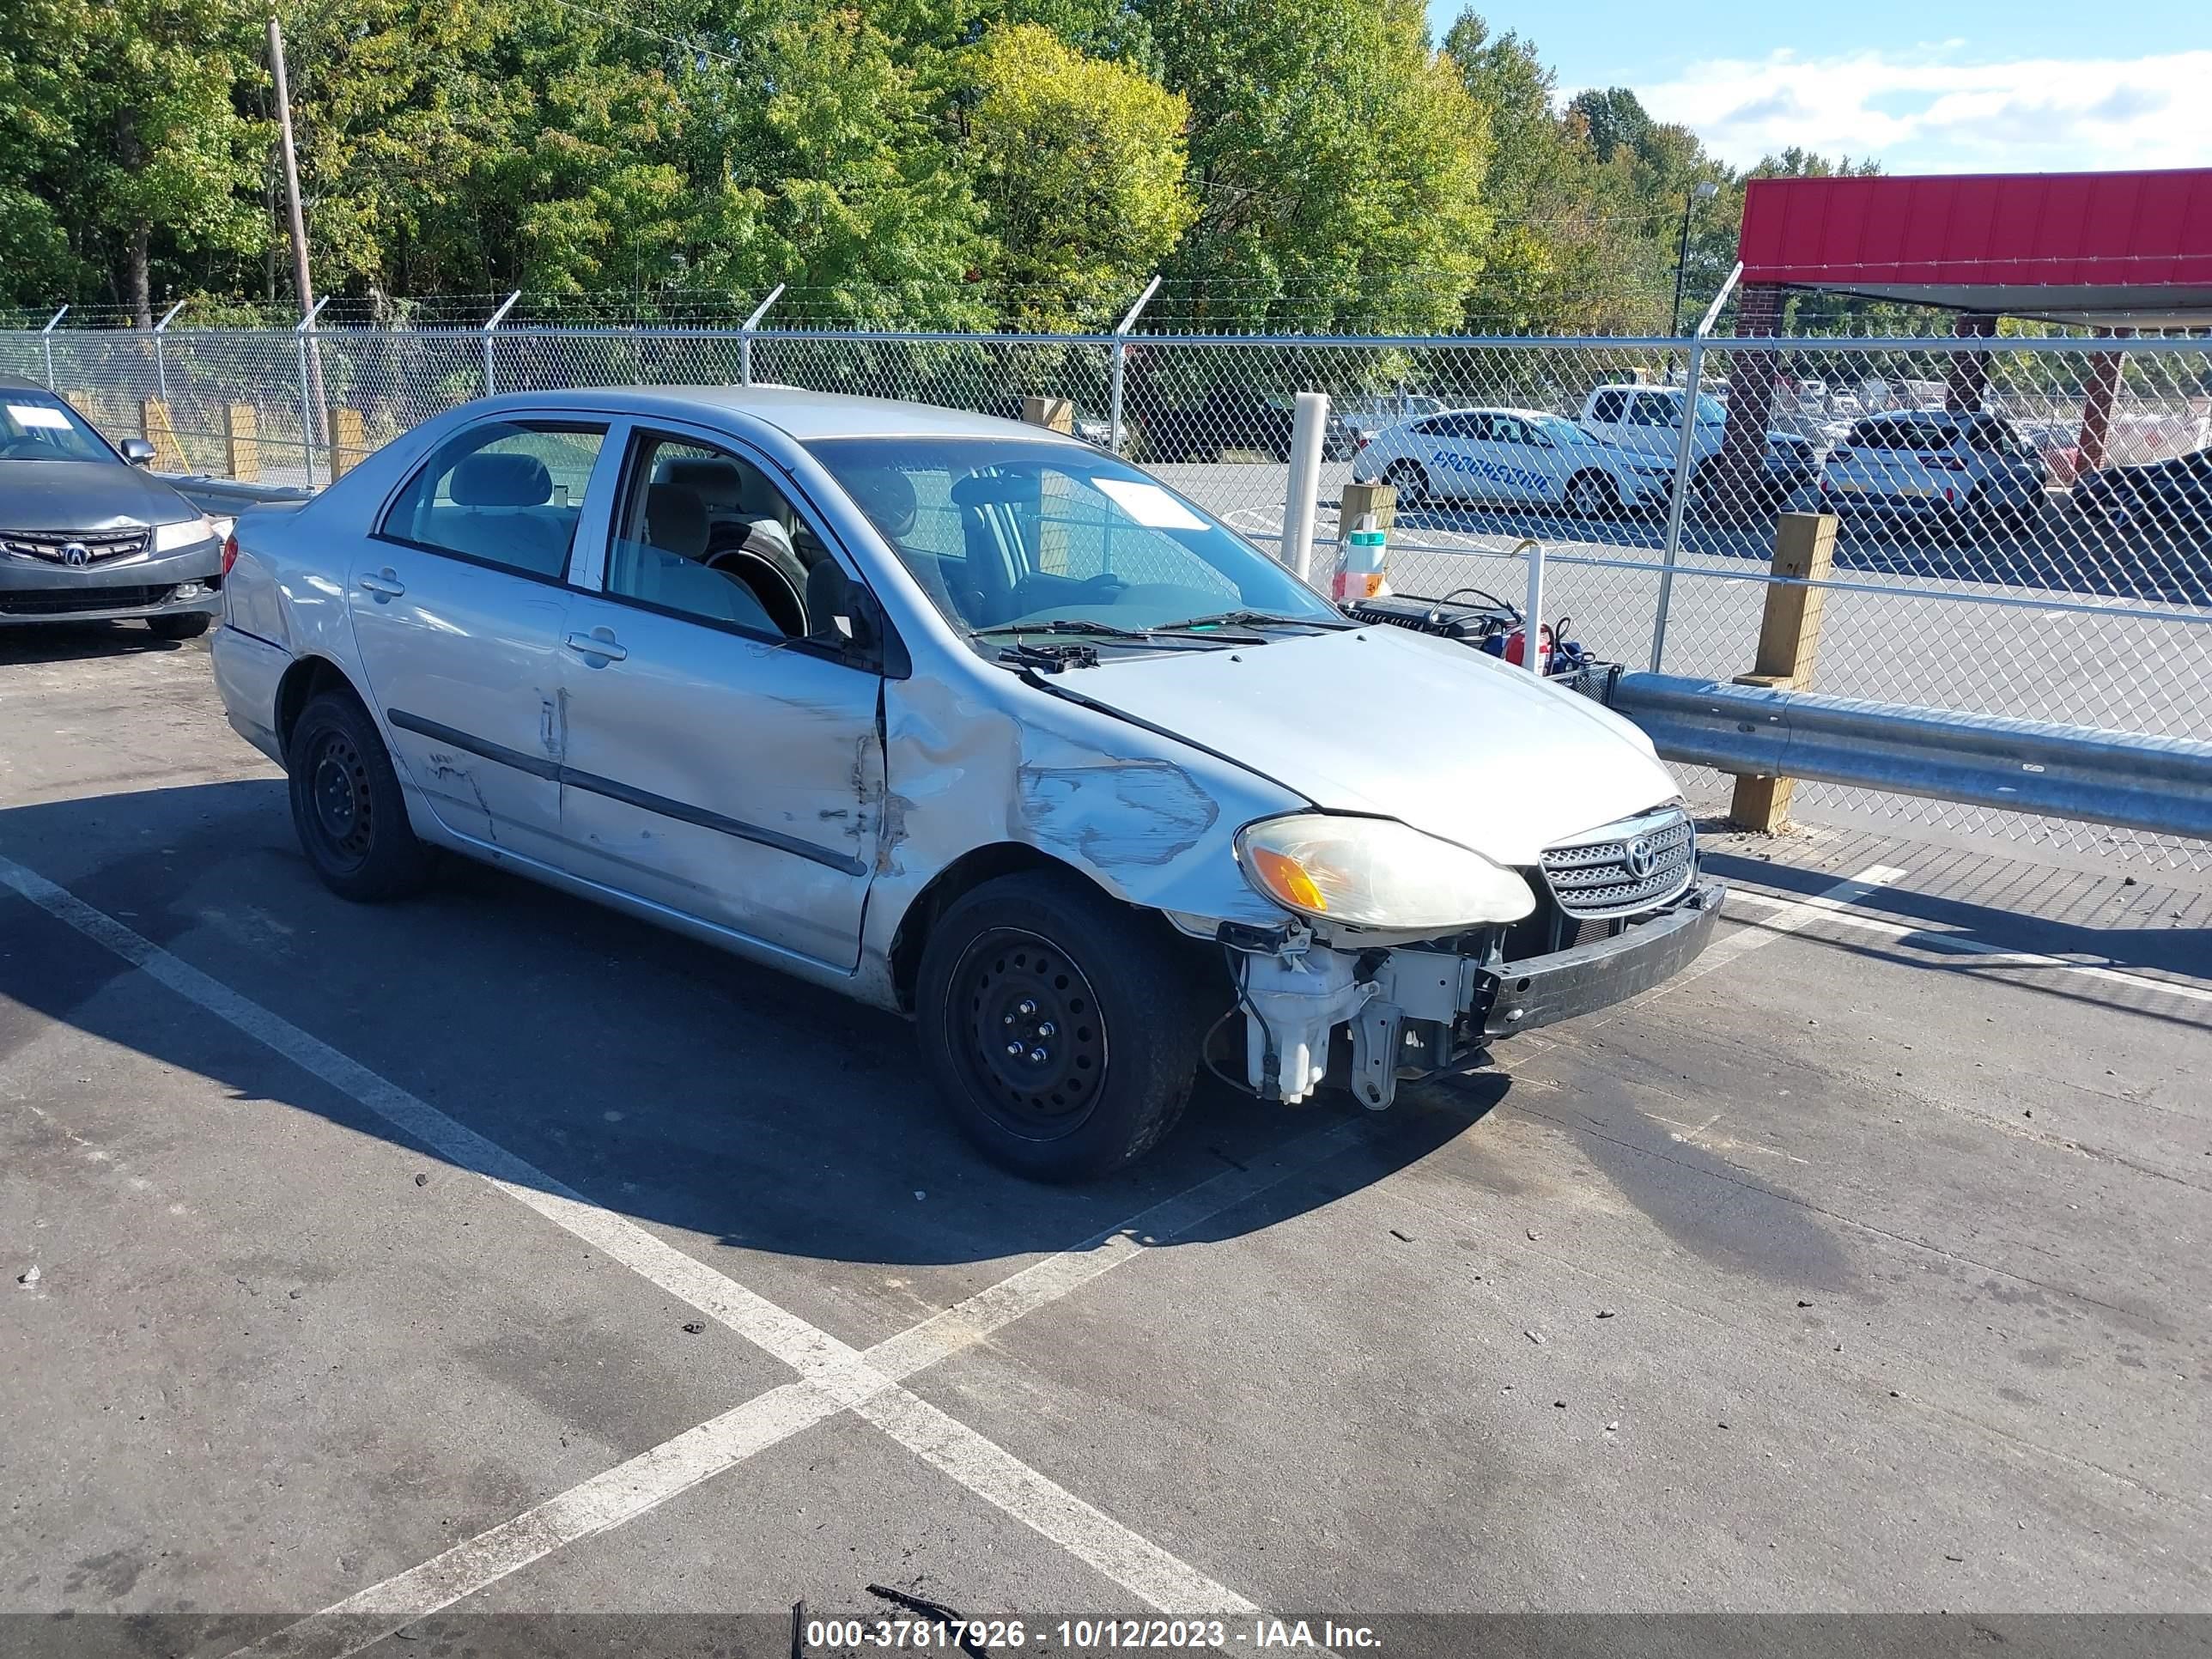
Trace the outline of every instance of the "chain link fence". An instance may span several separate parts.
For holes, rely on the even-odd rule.
[[[1839,519],[1812,689],[1843,695],[2183,737],[2212,730],[2212,349],[2203,337],[1553,339],[883,333],[828,328],[346,325],[315,329],[0,329],[0,371],[54,386],[112,433],[139,433],[156,404],[189,471],[225,473],[236,406],[252,410],[264,482],[326,482],[335,443],[374,446],[486,390],[756,382],[903,398],[1017,417],[1030,396],[1069,399],[1078,435],[1128,454],[1266,547],[1280,540],[1295,393],[1327,392],[1316,562],[1333,558],[1343,487],[1353,482],[1396,487],[1389,577],[1396,591],[1438,596],[1471,586],[1513,599],[1524,585],[1514,547],[1531,537],[1546,547],[1547,610],[1590,649],[1635,666],[1725,678],[1752,668],[1780,512],[1829,511]],[[2212,848],[2121,831],[1806,785],[1798,809],[2190,869],[2212,868]]]

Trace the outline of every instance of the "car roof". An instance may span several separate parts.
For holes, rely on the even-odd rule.
[[[59,395],[41,383],[17,375],[0,373],[0,388],[10,392],[33,392],[44,396],[55,397]]]
[[[599,387],[510,393],[494,400],[489,407],[654,414],[677,419],[703,410],[741,414],[775,428],[799,442],[842,437],[1014,437],[1072,444],[1079,441],[1029,423],[917,402],[815,392],[787,386],[756,385]]]

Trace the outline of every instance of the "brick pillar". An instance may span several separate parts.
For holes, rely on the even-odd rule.
[[[1986,392],[1989,371],[1989,354],[1982,351],[1960,351],[1951,354],[1947,365],[1946,409],[1953,413],[1972,413],[1981,410]],[[1961,313],[1954,320],[1954,336],[1963,338],[1985,338],[1996,337],[1998,318],[1993,313]]]
[[[1729,388],[1729,411],[1719,460],[1723,485],[1718,493],[1723,501],[1752,501],[1758,499],[1765,483],[1765,434],[1771,422],[1782,363],[1780,351],[1735,349],[1722,359]],[[1738,337],[1778,335],[1780,328],[1784,295],[1778,284],[1745,284],[1738,296],[1735,332]],[[1709,355],[1705,372],[1709,376],[1718,365]]]
[[[2088,358],[2088,380],[2086,390],[2083,419],[2078,441],[2078,472],[2085,473],[2106,465],[2112,418],[2121,380],[2122,357],[2118,352],[2100,352]],[[2099,331],[2110,335],[2125,335],[2131,330]]]

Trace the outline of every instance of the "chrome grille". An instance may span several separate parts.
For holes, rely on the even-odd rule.
[[[1543,872],[1559,909],[1573,918],[1593,919],[1630,915],[1665,903],[1679,895],[1692,879],[1695,849],[1694,825],[1680,807],[1668,807],[1596,829],[1574,842],[1546,849],[1540,857]],[[1646,872],[1638,876],[1637,867],[1648,859]]]
[[[148,546],[150,532],[142,526],[81,532],[0,532],[0,550],[56,564],[69,564],[66,549],[81,545],[88,555],[84,562],[97,563],[143,553]]]

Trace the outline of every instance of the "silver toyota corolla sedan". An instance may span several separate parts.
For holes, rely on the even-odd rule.
[[[1450,639],[1352,620],[1189,501],[1108,453],[1027,425],[923,406],[769,388],[662,388],[515,394],[460,407],[393,442],[306,506],[247,514],[229,544],[214,666],[233,726],[287,769],[297,834],[319,876],[348,898],[388,899],[419,884],[436,847],[496,863],[915,1018],[927,1064],[958,1121],[989,1155],[1032,1176],[1072,1180],[1115,1169],[1152,1146],[1181,1114],[1201,1064],[1265,1099],[1297,1102],[1331,1081],[1380,1109],[1402,1079],[1477,1062],[1496,1038],[1620,1000],[1677,970],[1711,936],[1721,889],[1698,877],[1693,828],[1647,740],[1606,708]]]

